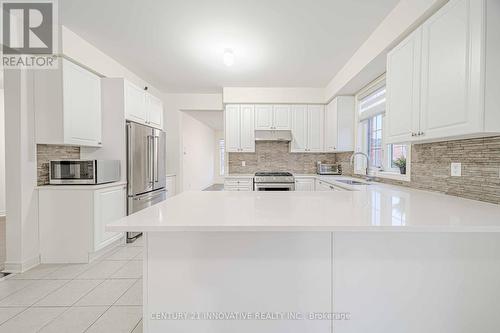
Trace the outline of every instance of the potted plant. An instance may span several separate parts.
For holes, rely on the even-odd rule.
[[[405,173],[406,175],[406,158],[403,156],[395,160],[394,163],[400,169],[400,173],[404,175]]]

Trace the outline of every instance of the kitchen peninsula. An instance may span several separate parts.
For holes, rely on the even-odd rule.
[[[500,324],[496,311],[500,290],[500,206],[429,192],[373,183],[356,191],[310,192],[186,192],[109,225],[108,231],[139,231],[145,233],[144,282],[144,328],[146,332],[333,332],[434,332],[438,326],[441,332],[493,332]],[[336,186],[350,188],[337,181]]]

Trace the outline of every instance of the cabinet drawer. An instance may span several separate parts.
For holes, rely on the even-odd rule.
[[[247,187],[252,187],[253,185],[253,180],[249,179],[232,179],[230,180],[225,180],[225,186],[233,186],[242,187],[240,186]]]
[[[225,185],[224,188],[225,191],[251,191],[254,189],[250,186],[231,186]]]

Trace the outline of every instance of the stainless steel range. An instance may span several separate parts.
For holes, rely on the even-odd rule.
[[[295,185],[294,177],[291,173],[287,172],[256,172],[254,179],[254,191],[294,191]]]

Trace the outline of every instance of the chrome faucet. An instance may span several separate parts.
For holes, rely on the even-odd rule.
[[[369,176],[369,171],[370,159],[368,155],[366,153],[362,152],[354,152],[351,156],[350,161],[350,165],[353,165],[355,156],[360,155],[365,157],[366,159],[367,166],[366,169],[366,180],[370,181],[373,180],[373,177]]]

